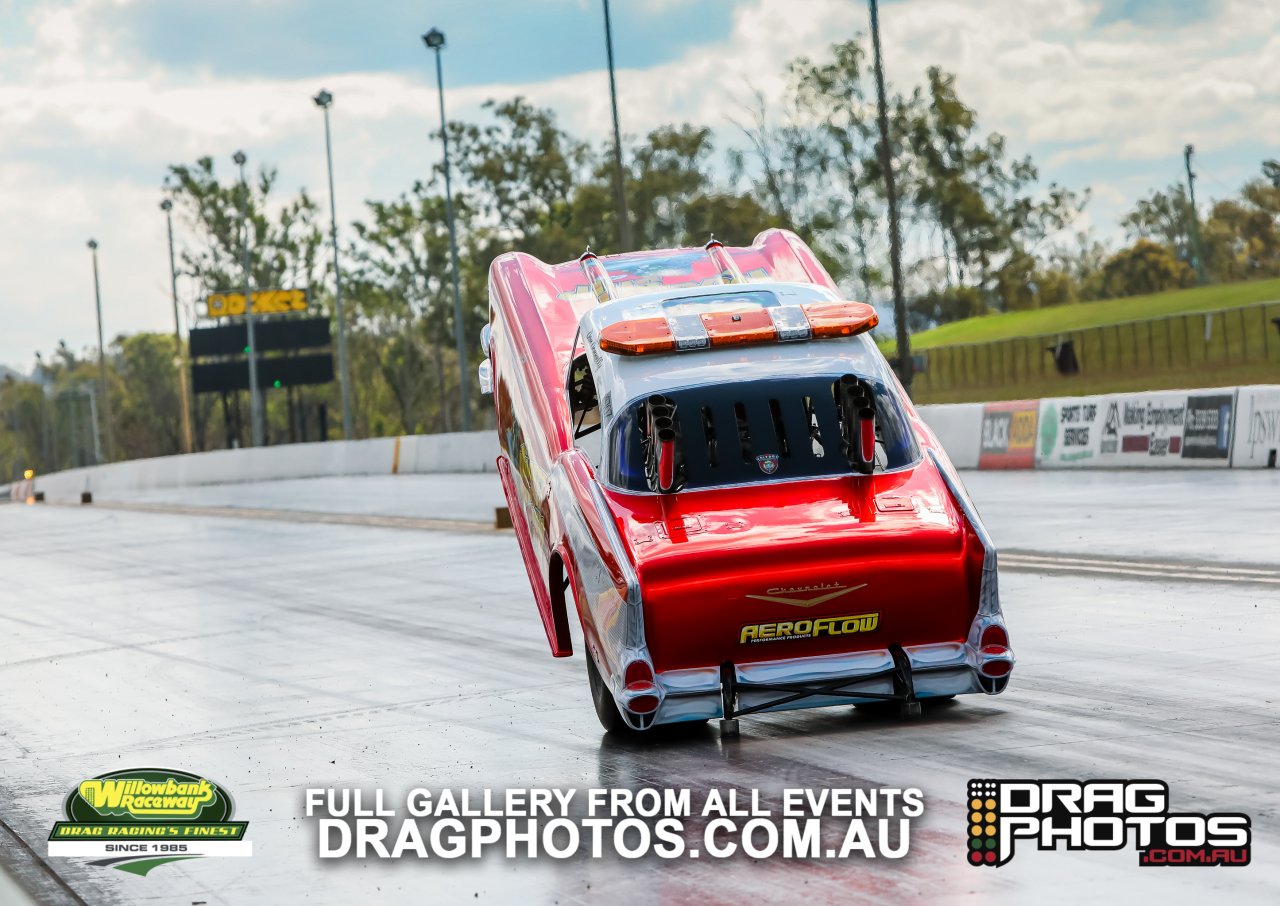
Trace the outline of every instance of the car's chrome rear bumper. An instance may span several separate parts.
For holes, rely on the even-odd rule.
[[[895,661],[890,649],[880,649],[854,653],[737,664],[733,665],[737,710],[776,711],[881,701],[895,694]],[[909,664],[915,699],[973,693],[999,694],[1008,682],[1009,672],[997,678],[984,676],[981,667],[991,659],[969,644],[956,642],[905,647],[901,650]],[[653,722],[659,724],[724,717],[721,667],[704,667],[658,672],[656,681],[665,694]],[[807,684],[842,693],[808,695],[788,701],[775,687],[788,684]]]

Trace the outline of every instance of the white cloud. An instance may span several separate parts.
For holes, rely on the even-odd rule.
[[[0,315],[0,361],[27,366],[34,348],[49,349],[60,337],[81,348],[94,342],[91,277],[84,242],[92,234],[102,242],[104,304],[108,332],[167,328],[167,272],[163,220],[156,207],[166,165],[213,153],[228,173],[230,152],[243,146],[253,161],[278,164],[285,194],[303,185],[325,196],[321,123],[309,97],[322,85],[332,90],[339,216],[344,223],[360,215],[363,199],[390,196],[429,172],[438,152],[428,138],[437,117],[433,80],[388,73],[346,73],[312,80],[220,79],[204,74],[180,76],[121,52],[112,29],[83,30],[112,0],[80,0],[69,6],[47,2],[31,12],[32,45],[0,49]],[[1105,228],[1144,190],[1173,178],[1183,144],[1192,140],[1202,155],[1259,159],[1280,143],[1280,5],[1224,0],[1204,20],[1156,29],[1123,22],[1094,26],[1101,0],[914,0],[882,6],[883,43],[890,82],[900,90],[917,83],[930,63],[958,73],[960,95],[980,112],[982,128],[1005,132],[1015,153],[1034,153],[1047,180],[1084,172],[1095,190],[1091,218]],[[624,131],[634,136],[671,120],[705,123],[734,138],[728,121],[756,89],[775,96],[783,87],[782,65],[797,55],[821,56],[828,44],[867,29],[866,5],[846,0],[744,0],[733,9],[730,38],[691,50],[675,62],[618,72]],[[609,137],[607,80],[601,71],[527,84],[497,84],[450,91],[451,117],[477,116],[482,100],[519,93],[558,110],[565,127],[603,143]],[[1232,184],[1247,174],[1224,165],[1216,174]],[[649,0],[656,16],[668,0]]]

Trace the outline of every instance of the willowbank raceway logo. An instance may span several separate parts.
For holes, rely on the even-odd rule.
[[[1121,850],[1132,844],[1137,851],[1139,866],[1246,866],[1251,860],[1251,821],[1244,813],[1170,813],[1168,785],[1159,780],[999,780],[981,779],[968,782],[967,854],[971,865],[998,867],[1012,860],[1016,840],[1024,840],[1042,850]]]
[[[118,770],[82,781],[67,797],[64,804],[65,821],[55,822],[49,838],[49,856],[93,859],[92,864],[144,875],[154,868],[170,862],[201,857],[252,855],[252,842],[243,839],[248,822],[232,821],[234,805],[228,792],[207,778],[182,771],[154,768]]]

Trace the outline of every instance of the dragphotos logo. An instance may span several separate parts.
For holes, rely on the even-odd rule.
[[[979,780],[969,781],[967,852],[971,865],[999,867],[1012,860],[1018,840],[1042,850],[1119,850],[1132,846],[1138,851],[1140,866],[1196,865],[1201,866],[1243,866],[1249,864],[1251,851],[1251,823],[1248,814],[1169,812],[1169,786],[1160,780]]]

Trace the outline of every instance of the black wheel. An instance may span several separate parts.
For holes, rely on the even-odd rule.
[[[589,649],[586,653],[587,669],[591,694],[597,716],[605,731],[611,733],[619,733],[632,732],[622,717],[611,693],[600,676],[592,655]]]

